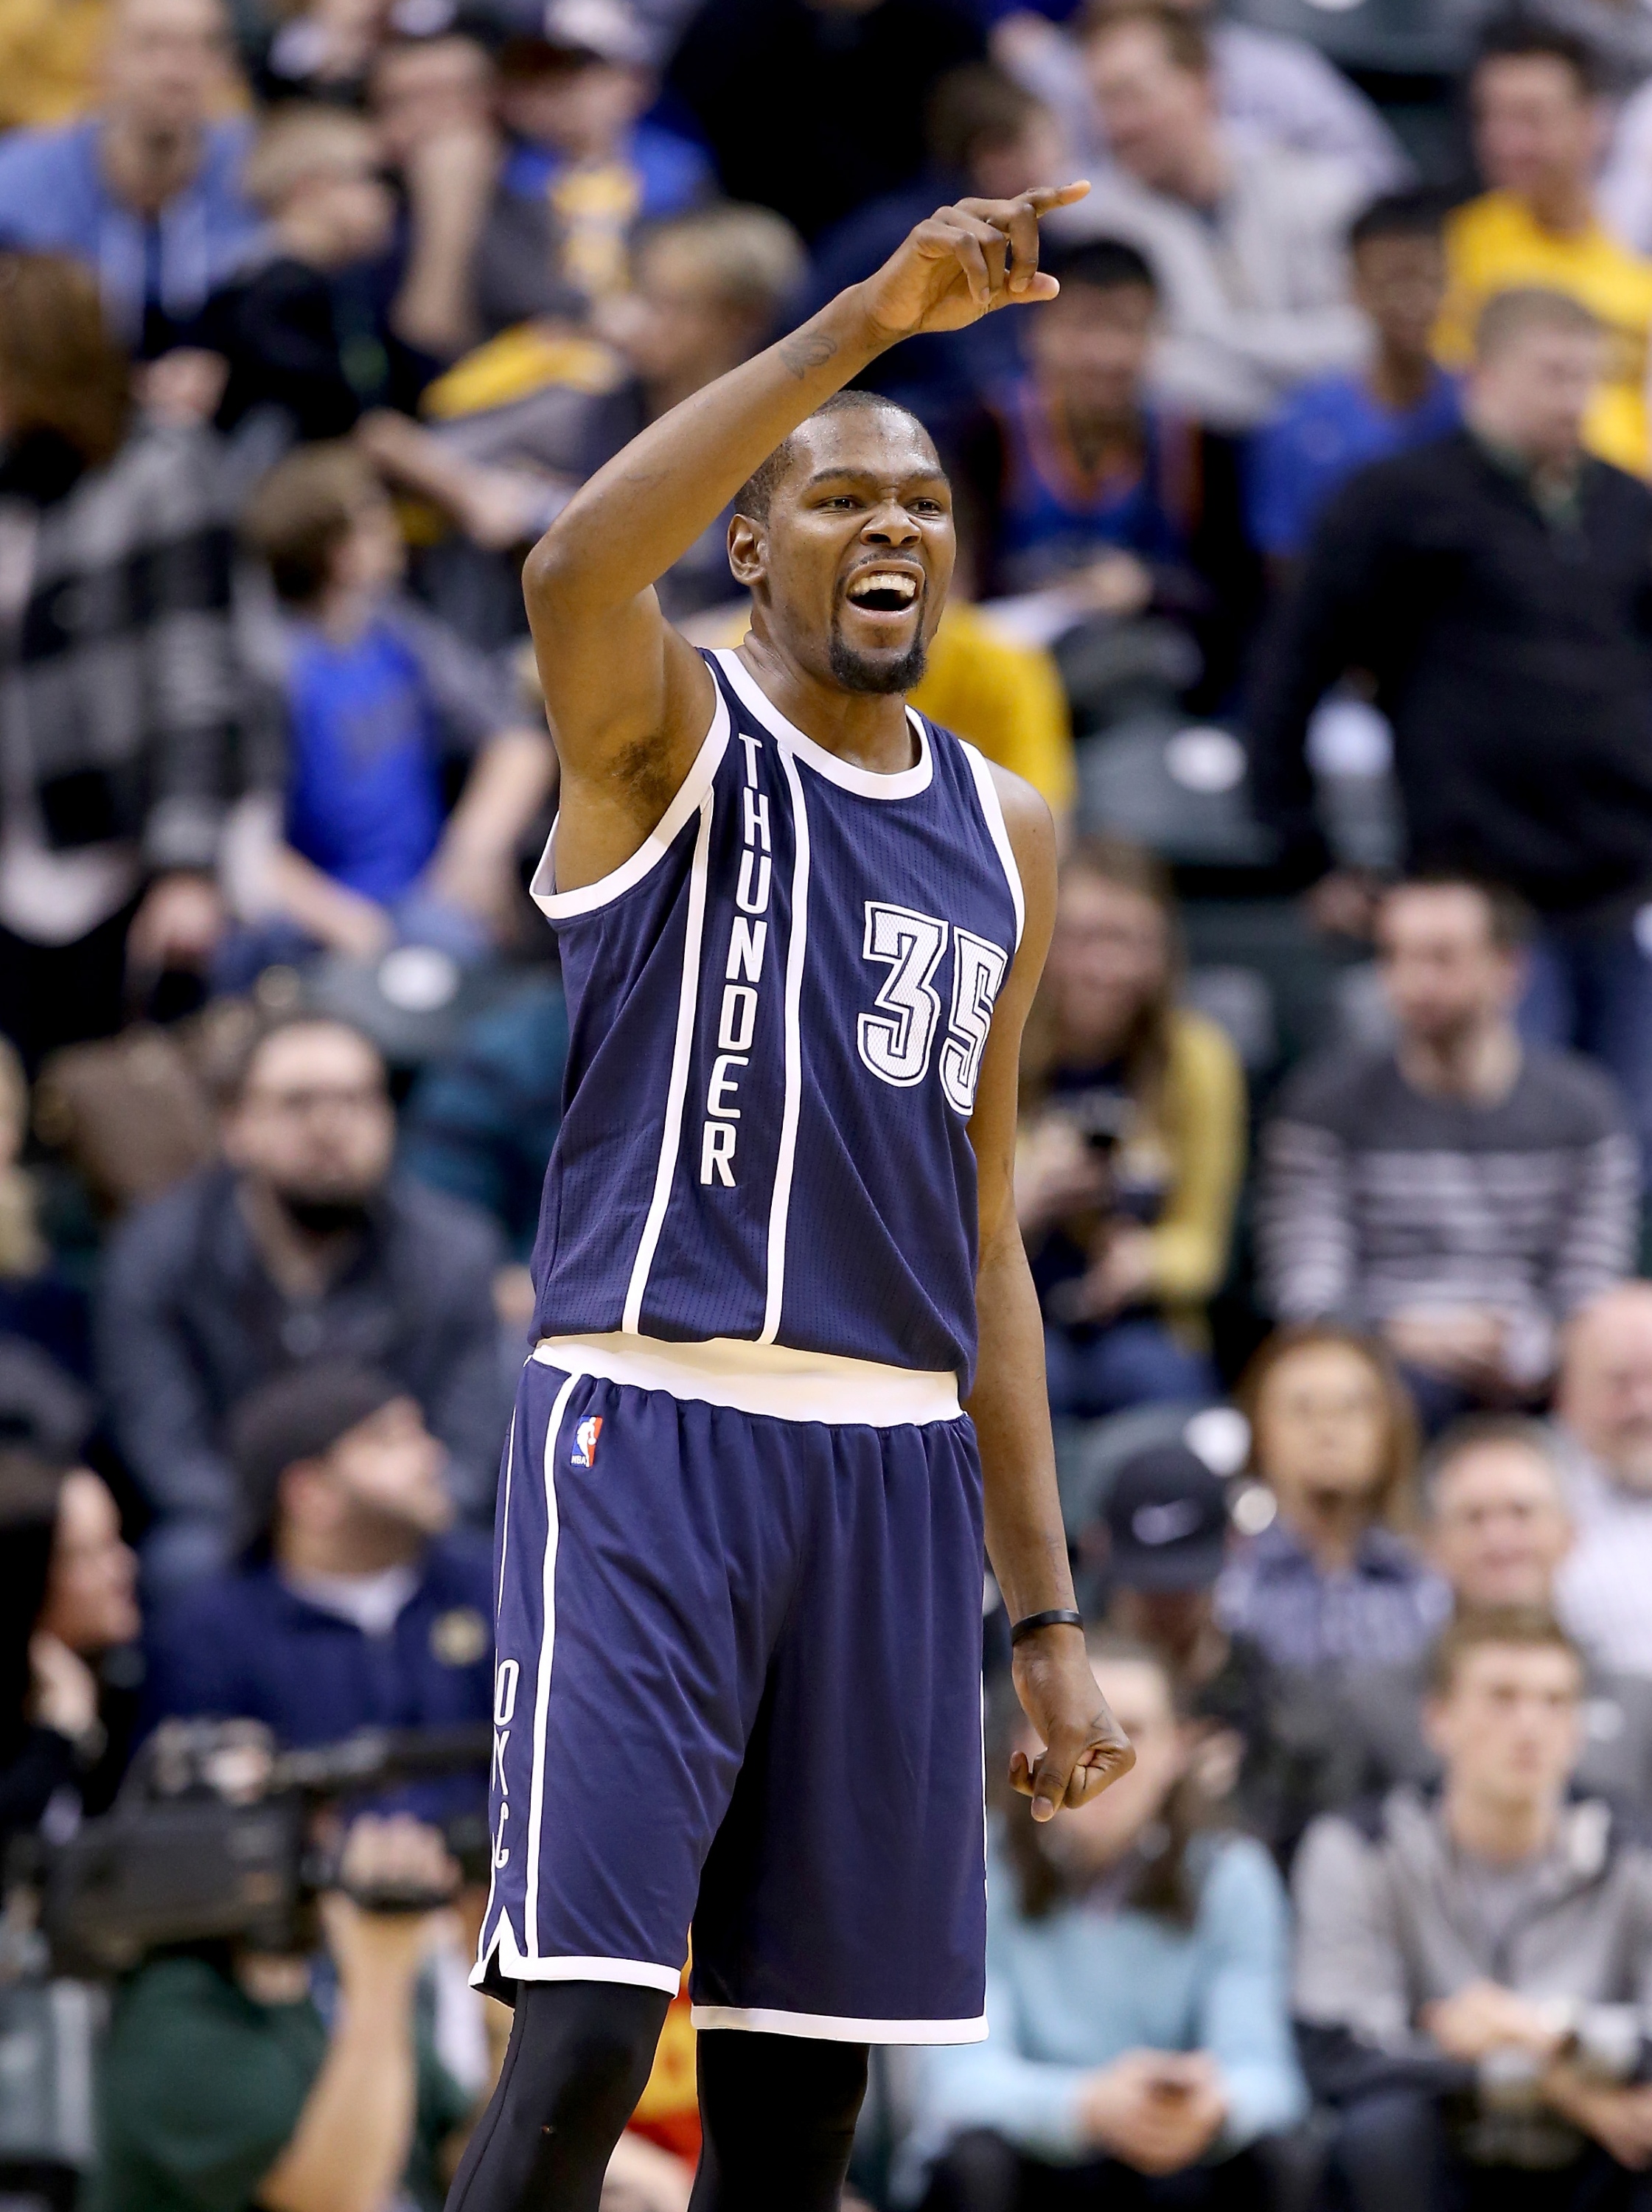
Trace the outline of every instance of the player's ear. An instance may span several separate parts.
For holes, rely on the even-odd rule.
[[[727,540],[729,566],[737,581],[749,589],[759,582],[766,573],[767,546],[765,532],[756,520],[736,511],[729,522]]]

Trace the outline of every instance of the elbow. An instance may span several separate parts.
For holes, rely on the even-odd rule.
[[[537,624],[553,624],[576,611],[579,601],[578,580],[580,566],[565,513],[555,520],[529,553],[523,571],[523,586],[527,606]]]

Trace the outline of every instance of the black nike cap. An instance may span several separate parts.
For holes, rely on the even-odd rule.
[[[1209,1588],[1217,1579],[1224,1565],[1229,1523],[1224,1484],[1200,1457],[1182,1443],[1153,1444],[1133,1455],[1119,1468],[1105,1509],[1111,1576],[1121,1585],[1143,1591],[1166,1592]]]

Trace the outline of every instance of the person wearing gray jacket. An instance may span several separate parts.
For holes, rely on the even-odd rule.
[[[1298,1924],[1293,2002],[1309,2081],[1339,2116],[1333,2154],[1352,2212],[1457,2212],[1461,2206],[1540,2203],[1549,2212],[1648,2212],[1652,2188],[1652,1850],[1621,1828],[1607,1802],[1570,1794],[1581,1750],[1584,1665],[1576,1646],[1547,1613],[1522,1608],[1458,1619],[1437,1645],[1424,1725],[1444,1769],[1437,1796],[1403,1784],[1371,1809],[1323,1816],[1304,1838],[1293,1879]]]

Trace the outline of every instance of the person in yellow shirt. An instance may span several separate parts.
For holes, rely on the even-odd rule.
[[[1446,228],[1449,289],[1436,336],[1436,355],[1448,368],[1469,365],[1479,312],[1492,295],[1512,288],[1543,287],[1573,296],[1596,315],[1610,337],[1606,368],[1584,424],[1585,443],[1600,457],[1644,477],[1651,462],[1646,399],[1648,336],[1652,325],[1652,263],[1630,252],[1605,230],[1595,210],[1593,180],[1606,126],[1588,50],[1569,34],[1527,22],[1488,33],[1470,80],[1477,161],[1491,188],[1454,212]]]

